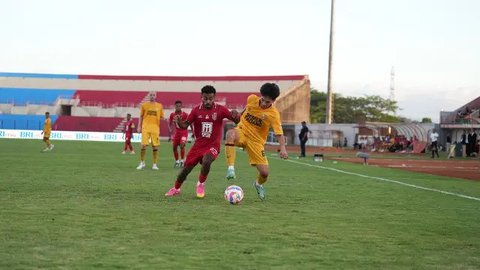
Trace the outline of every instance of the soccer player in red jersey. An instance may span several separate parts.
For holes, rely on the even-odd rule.
[[[239,118],[238,112],[234,110],[231,112],[224,106],[214,103],[216,91],[213,86],[208,85],[201,88],[201,93],[202,103],[193,108],[186,121],[182,121],[179,115],[174,119],[178,123],[179,127],[185,129],[192,124],[196,140],[192,147],[188,152],[184,167],[178,175],[173,187],[164,195],[168,197],[174,196],[180,194],[180,190],[181,186],[186,179],[188,175],[197,164],[201,163],[201,170],[198,179],[196,190],[196,194],[199,199],[205,197],[204,184],[207,178],[212,163],[217,157],[220,152],[220,143],[223,132],[223,119],[228,119],[237,123]]]
[[[173,152],[175,160],[175,164],[174,167],[183,167],[184,165],[185,149],[185,145],[187,140],[188,134],[188,129],[181,129],[178,125],[174,120],[177,115],[179,115],[182,121],[186,121],[188,116],[186,112],[182,111],[182,101],[178,100],[175,103],[175,111],[170,114],[169,119],[169,131],[170,131],[173,148]],[[180,147],[180,158],[179,160],[178,147]]]
[[[121,154],[125,154],[128,147],[129,151],[130,149],[131,154],[135,154],[135,152],[131,143],[131,140],[135,126],[134,122],[131,118],[131,114],[127,114],[127,120],[124,125],[124,134],[125,142],[124,149]]]

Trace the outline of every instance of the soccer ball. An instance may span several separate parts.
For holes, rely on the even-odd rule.
[[[225,189],[224,196],[225,200],[231,204],[237,204],[241,202],[244,196],[244,193],[241,187],[234,185],[230,185]]]

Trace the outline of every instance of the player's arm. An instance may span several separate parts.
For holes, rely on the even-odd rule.
[[[281,158],[286,159],[288,159],[288,154],[286,150],[285,139],[284,135],[282,134],[278,135],[276,135],[278,141],[280,145],[280,150],[279,154]]]
[[[176,115],[175,117],[175,121],[181,129],[187,129],[190,124],[191,126],[191,123],[187,120],[184,121],[181,116],[182,115]]]
[[[141,133],[142,122],[143,118],[142,120],[142,115],[140,115],[138,124],[137,131],[139,133]]]
[[[141,133],[142,129],[142,125],[143,117],[145,111],[144,110],[143,104],[142,103],[141,108],[139,119],[137,130],[138,133]]]
[[[170,115],[168,125],[169,135],[171,135],[173,131],[172,124],[173,126],[173,115]]]
[[[230,111],[230,116],[227,118],[232,121],[236,124],[240,121],[240,118],[241,114],[236,110],[234,109]]]

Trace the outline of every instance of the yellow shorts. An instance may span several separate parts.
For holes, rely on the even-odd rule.
[[[253,141],[248,139],[244,134],[242,129],[236,128],[237,131],[239,136],[238,140],[238,144],[236,144],[236,146],[244,148],[244,150],[248,152],[247,153],[249,157],[249,161],[250,165],[268,165],[268,161],[266,157],[264,148],[264,144]]]
[[[152,146],[159,146],[160,144],[159,136],[159,132],[143,132],[142,130],[142,135],[141,144],[144,145],[148,145],[151,143]]]

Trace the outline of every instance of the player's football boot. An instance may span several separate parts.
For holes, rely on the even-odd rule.
[[[125,154],[127,152],[123,151],[122,150],[121,154]]]
[[[50,151],[53,150],[54,146],[52,143],[49,148]]]
[[[145,168],[145,162],[141,161],[139,165],[138,165],[136,169],[139,170],[141,170]]]
[[[174,166],[174,168],[180,167],[180,161],[178,160],[176,160]]]
[[[235,174],[235,170],[232,168],[228,168],[227,171],[226,179],[229,180],[234,180],[236,178]]]
[[[171,188],[165,195],[167,197],[171,197],[177,195],[179,195],[181,193],[180,189],[176,189],[175,187]]]
[[[159,170],[158,166],[156,165],[158,164],[153,164],[152,166],[152,170]]]
[[[265,193],[264,189],[262,185],[258,185],[255,180],[253,183],[253,185],[255,188],[257,192],[258,196],[261,200],[264,200],[265,198]]]
[[[184,166],[184,160],[180,160],[180,164],[179,167],[183,168]]]
[[[135,151],[132,150],[131,153],[133,156],[135,153]]]
[[[204,183],[197,182],[196,192],[197,198],[204,198],[205,194],[204,189]]]

